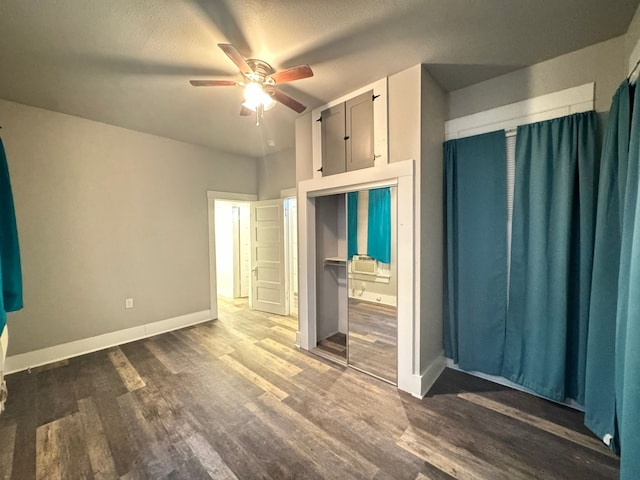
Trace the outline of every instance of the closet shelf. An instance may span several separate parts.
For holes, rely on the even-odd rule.
[[[330,266],[345,266],[348,264],[347,263],[346,259],[337,257],[329,257],[324,259],[324,265],[325,267]]]

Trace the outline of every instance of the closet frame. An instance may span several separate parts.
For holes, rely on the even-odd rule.
[[[306,350],[312,350],[317,344],[316,300],[316,198],[353,191],[393,186],[397,186],[398,297],[397,380],[398,388],[415,396],[422,396],[419,370],[420,340],[420,326],[415,313],[415,223],[414,219],[415,207],[415,195],[414,160],[405,160],[370,168],[302,181],[298,185],[299,245],[299,323],[296,338],[296,345]]]

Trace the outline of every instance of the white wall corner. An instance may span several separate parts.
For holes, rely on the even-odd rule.
[[[415,394],[411,392],[414,397],[423,398],[431,388],[442,373],[446,367],[445,355],[441,354],[437,357],[436,357],[418,377],[419,383],[419,389],[418,387],[419,394]]]
[[[97,351],[138,340],[211,320],[212,318],[210,309],[191,313],[130,328],[45,348],[7,357],[5,365],[5,374],[14,373],[36,367]]]
[[[631,83],[636,82],[640,75],[639,67],[640,61],[640,39],[639,39],[632,51],[629,58],[628,71],[628,78]]]
[[[284,199],[292,197],[296,197],[297,193],[297,188],[295,187],[291,187],[293,188],[289,188],[280,190],[280,199]]]
[[[640,63],[640,39],[639,39],[632,51],[629,58],[628,70],[628,74],[631,75],[631,74],[639,61]]]

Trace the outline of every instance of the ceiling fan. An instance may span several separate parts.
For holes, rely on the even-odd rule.
[[[313,70],[307,65],[302,65],[277,72],[266,62],[258,59],[245,59],[233,44],[217,44],[239,69],[243,77],[243,81],[225,80],[191,80],[190,85],[195,86],[237,86],[244,87],[245,102],[241,106],[240,115],[245,116],[256,114],[256,125],[259,125],[259,121],[265,111],[270,110],[278,102],[301,114],[307,107],[278,90],[277,85],[313,76]]]

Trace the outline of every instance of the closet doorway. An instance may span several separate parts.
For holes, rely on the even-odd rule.
[[[362,371],[393,384],[397,384],[397,346],[398,342],[397,287],[397,186],[357,189],[346,193],[316,197],[315,201],[316,283],[316,346],[311,350],[317,354]]]

